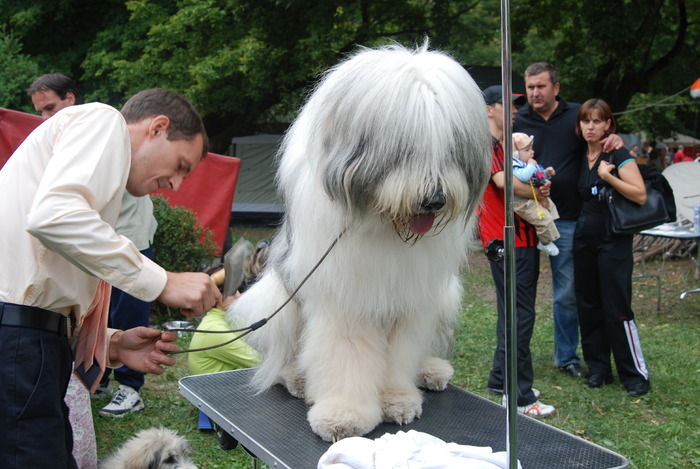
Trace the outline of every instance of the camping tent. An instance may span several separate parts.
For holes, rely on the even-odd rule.
[[[673,137],[669,137],[661,141],[671,147],[675,148],[682,144],[687,148],[691,148],[693,147],[700,146],[700,140],[696,137],[691,136],[678,133],[675,133]]]
[[[241,159],[241,166],[232,207],[232,222],[237,223],[244,221],[261,221],[274,222],[279,219],[284,210],[275,182],[276,164],[275,156],[278,150],[283,136],[279,135],[261,134],[252,136],[236,137],[232,139],[232,145],[231,156]]]
[[[662,173],[673,189],[675,202],[678,213],[688,220],[692,221],[694,217],[694,206],[700,202],[700,186],[698,182],[700,179],[700,163],[694,162],[679,162],[667,167]]]

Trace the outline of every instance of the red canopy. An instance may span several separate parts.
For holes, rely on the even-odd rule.
[[[211,229],[219,249],[219,254],[223,253],[225,239],[228,229],[234,193],[240,167],[240,159],[208,152],[207,157],[197,165],[195,169],[183,182],[177,192],[172,192],[166,189],[162,189],[156,192],[169,200],[170,206],[182,206],[192,210],[198,218],[200,224]]]
[[[156,192],[167,198],[171,206],[182,206],[192,210],[197,217],[201,225],[212,230],[214,239],[221,254],[226,239],[234,193],[240,167],[240,159],[208,152],[207,158],[200,162],[188,178],[184,180],[179,190],[175,193],[165,190]],[[26,137],[32,131],[42,122],[42,118],[36,115],[0,108],[0,169]]]
[[[28,134],[32,132],[43,121],[40,116],[12,110],[0,108],[0,168],[4,165],[17,148],[24,140]]]

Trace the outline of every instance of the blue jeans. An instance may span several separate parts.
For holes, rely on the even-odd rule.
[[[577,221],[556,220],[555,224],[560,233],[560,238],[554,242],[560,253],[556,256],[550,256],[550,262],[552,270],[553,301],[554,341],[554,361],[557,366],[562,367],[571,364],[580,364],[580,359],[576,353],[579,341],[579,328],[574,279],[574,257],[573,252],[574,234]]]

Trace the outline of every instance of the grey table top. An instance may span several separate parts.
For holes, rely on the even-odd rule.
[[[306,419],[307,405],[301,400],[294,398],[280,385],[258,395],[248,386],[254,370],[249,369],[184,377],[179,381],[180,393],[213,420],[251,453],[271,467],[300,468],[315,468],[319,459],[330,445],[313,433]],[[387,433],[414,430],[430,434],[445,441],[474,446],[489,446],[495,451],[505,451],[507,443],[506,410],[503,406],[450,384],[444,392],[425,392],[423,417],[407,425],[383,423],[365,437],[372,439],[378,438]],[[517,426],[518,458],[524,469],[541,468],[574,469],[627,468],[628,462],[626,458],[604,448],[532,418],[518,415]]]

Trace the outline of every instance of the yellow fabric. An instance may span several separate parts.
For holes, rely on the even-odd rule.
[[[259,361],[259,354],[241,338],[229,344],[211,350],[188,353],[188,363],[192,375],[255,367]],[[227,331],[232,328],[225,320],[226,312],[220,309],[214,308],[205,315],[198,327],[199,330]],[[229,341],[241,333],[219,334],[211,334],[195,332],[190,343],[190,349],[207,347]]]
[[[530,186],[532,191],[533,197],[537,210],[537,215],[539,219],[543,219],[545,217],[545,213],[544,212],[541,208],[538,202],[536,192],[533,184],[531,180],[530,182]]]

